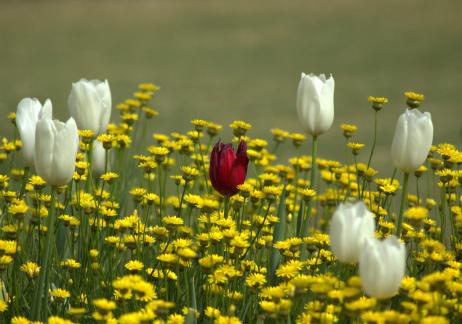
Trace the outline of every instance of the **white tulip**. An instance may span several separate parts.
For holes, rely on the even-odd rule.
[[[34,161],[37,174],[43,178],[49,185],[58,186],[66,185],[72,179],[75,167],[75,160],[79,145],[78,130],[74,120],[72,117],[65,123],[55,120],[43,118],[38,121],[36,129]]]
[[[372,213],[368,210],[366,206],[361,200],[353,204],[349,203],[340,203],[332,217],[330,228],[330,242],[331,248],[335,256],[339,261],[346,262],[355,262],[359,261],[360,249],[366,239],[375,235],[375,222]]]
[[[395,167],[407,173],[411,173],[420,167],[425,161],[432,144],[433,138],[433,126],[430,113],[426,112],[422,113],[417,109],[407,109],[399,118],[396,125],[394,136],[391,148],[391,157]]]
[[[72,88],[68,100],[68,105],[70,114],[75,120],[79,129],[86,129],[94,131],[96,135],[103,133],[105,131],[110,119],[112,102],[110,89],[107,79],[103,82],[98,80],[93,80],[89,81],[85,79],[81,79],[80,81],[72,84]]]
[[[105,171],[106,163],[106,151],[104,148],[102,143],[96,140],[94,141],[93,142],[92,149],[91,162],[91,166],[92,172],[94,176],[99,178]]]
[[[371,297],[380,298],[386,298],[394,296],[398,291],[405,272],[406,252],[405,246],[394,236],[388,236],[385,240],[381,241],[375,238],[370,238],[366,239],[361,249],[359,265],[359,271],[361,279],[362,287],[365,293]]]
[[[22,147],[24,162],[27,167],[30,167],[34,165],[34,154],[35,140],[36,124],[40,118],[52,119],[52,103],[48,98],[43,105],[35,98],[23,98],[18,105],[16,115],[16,123],[23,146]]]
[[[317,76],[313,74],[306,74],[302,73],[298,88],[296,105],[299,119],[300,120],[305,131],[312,136],[316,136],[324,133],[329,130],[333,122],[334,116],[334,92],[335,84],[334,79],[331,75],[327,79],[324,74]]]

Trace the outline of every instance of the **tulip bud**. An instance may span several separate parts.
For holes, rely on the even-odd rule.
[[[91,168],[93,175],[97,178],[101,177],[100,176],[106,172],[105,170],[106,166],[106,151],[103,146],[103,145],[100,141],[96,140],[94,140],[92,146],[91,164]]]
[[[359,271],[364,292],[371,297],[380,298],[386,298],[391,297],[396,294],[400,286],[405,270],[406,250],[404,244],[399,241],[396,236],[388,236],[385,240],[381,241],[375,238],[370,238],[366,239],[361,249],[359,264]]]
[[[38,99],[34,98],[24,98],[18,104],[16,116],[16,123],[23,146],[22,149],[25,165],[29,167],[34,165],[34,154],[35,140],[36,124],[40,118],[52,119],[52,103],[48,98],[42,106]]]
[[[430,113],[427,112],[423,113],[417,109],[407,110],[400,116],[396,125],[394,136],[391,148],[391,157],[395,167],[407,173],[415,172],[425,161],[431,147],[433,138],[433,127]]]
[[[214,188],[221,194],[225,196],[230,196],[235,194],[239,191],[238,186],[244,183],[246,176],[249,159],[246,152],[247,148],[245,142],[241,141],[235,154],[232,144],[224,144],[218,141],[215,145],[212,151],[210,160],[209,177]]]
[[[66,185],[72,178],[75,167],[75,161],[79,143],[78,133],[76,123],[72,117],[65,123],[55,120],[43,118],[37,122],[35,141],[34,161],[37,174],[43,178],[49,185],[58,186]]]
[[[68,100],[68,105],[70,114],[75,120],[79,129],[85,129],[92,130],[97,136],[105,131],[110,119],[112,102],[110,89],[107,79],[103,82],[98,80],[93,80],[89,81],[85,79],[81,79],[81,80],[73,84]]]
[[[362,201],[359,201],[353,204],[349,203],[340,203],[332,217],[330,228],[330,242],[331,248],[336,258],[342,262],[358,262],[360,254],[360,248],[367,237],[374,237],[375,227],[374,219],[371,212],[370,212]]]
[[[309,74],[309,75],[302,73],[297,92],[297,110],[299,119],[305,131],[312,136],[316,136],[325,133],[332,125],[334,117],[334,90],[335,84],[334,79],[331,75],[327,80],[324,74],[317,76],[313,74]]]

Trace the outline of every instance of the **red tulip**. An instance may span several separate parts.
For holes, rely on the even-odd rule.
[[[245,141],[241,141],[235,154],[232,144],[224,144],[218,141],[213,148],[211,155],[209,173],[210,179],[213,186],[219,193],[225,196],[230,196],[236,194],[238,190],[237,186],[244,183],[246,176],[249,159],[246,152],[247,148]]]

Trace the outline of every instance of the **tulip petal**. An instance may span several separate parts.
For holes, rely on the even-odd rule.
[[[39,119],[52,119],[52,103],[50,99],[46,99],[45,103],[44,103],[42,108],[39,114]]]
[[[221,143],[220,139],[214,146],[212,150],[210,161],[209,173],[209,177],[214,188],[215,187],[216,188],[218,184],[217,179],[218,179],[217,170],[218,170],[220,161],[219,160],[219,151]]]
[[[54,150],[53,152],[56,128],[52,120],[46,119],[42,119],[37,122],[37,125],[35,139],[34,162],[36,171],[38,175],[39,175],[47,181],[47,179],[51,179],[52,171],[53,173],[52,163],[54,155]]]
[[[106,131],[106,128],[110,120],[111,113],[112,109],[112,101],[110,89],[109,84],[107,80],[103,81],[105,82],[101,82],[95,87],[99,95],[101,108],[101,113],[98,120],[99,124],[100,133]]]
[[[71,180],[75,169],[75,159],[78,148],[77,144],[78,136],[77,126],[74,119],[71,117],[65,124],[60,122],[55,121],[58,131],[56,134],[54,144],[54,157],[52,163],[53,172],[55,176],[54,181],[54,185],[66,184]]]
[[[34,98],[23,98],[19,103],[17,108],[16,117],[16,123],[22,143],[23,143],[22,151],[24,159],[25,164],[28,166],[33,166],[34,162],[34,155],[35,139],[36,125],[39,118],[40,111],[42,107],[38,99]]]

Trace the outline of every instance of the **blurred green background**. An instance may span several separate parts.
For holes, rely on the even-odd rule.
[[[427,96],[423,108],[432,113],[435,130],[435,142],[460,142],[462,90],[462,1],[394,0],[376,2],[359,0],[303,1],[292,0],[238,1],[169,0],[95,1],[15,1],[1,0],[0,5],[0,111],[3,117],[10,111],[14,111],[19,100],[27,96],[52,99],[56,116],[63,119],[68,117],[66,101],[72,82],[84,77],[109,80],[115,104],[129,97],[139,82],[151,80],[162,87],[154,104],[160,115],[152,124],[151,132],[166,132],[189,129],[191,118],[203,118],[227,125],[234,119],[243,119],[255,125],[249,135],[270,138],[269,128],[275,127],[301,132],[295,109],[295,94],[301,72],[332,73],[336,81],[335,107],[336,119],[331,131],[320,138],[320,155],[343,159],[343,139],[338,126],[342,123],[355,123],[360,127],[356,140],[370,146],[372,139],[373,113],[367,101],[369,95],[389,97],[390,102],[380,114],[379,131],[379,148],[374,161],[377,167],[386,168],[389,162],[388,152],[396,119],[405,107],[403,92],[411,89],[423,93]],[[4,121],[2,134],[11,134],[11,128]],[[231,134],[227,127],[221,136],[229,141]],[[367,148],[360,159],[366,160]]]

